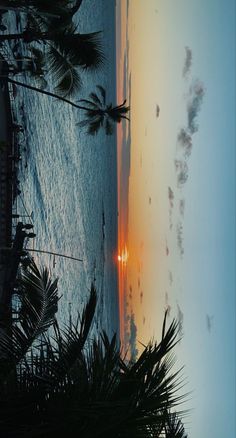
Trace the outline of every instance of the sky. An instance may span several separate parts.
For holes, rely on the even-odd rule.
[[[235,209],[236,192],[235,175],[236,159],[235,155],[236,143],[235,129],[236,69],[235,0],[206,0],[119,0],[117,4],[117,51],[118,103],[126,97],[131,108],[129,124],[123,124],[118,130],[119,220],[119,256],[125,255],[119,262],[119,281],[121,332],[123,341],[134,356],[151,337],[159,340],[165,308],[169,310],[169,321],[176,317],[180,323],[182,339],[176,350],[177,364],[185,366],[184,372],[188,382],[186,389],[192,391],[188,407],[192,408],[187,429],[191,437],[208,436],[235,436],[235,355],[236,339],[235,314],[236,310],[235,291],[236,214]]]

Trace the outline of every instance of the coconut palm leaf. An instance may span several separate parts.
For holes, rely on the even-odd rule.
[[[87,133],[91,135],[96,135],[101,127],[105,126],[105,131],[106,135],[112,135],[114,128],[114,124],[121,122],[122,119],[129,119],[125,116],[129,111],[129,107],[125,107],[126,100],[120,105],[114,107],[110,104],[106,106],[106,102],[105,101],[106,95],[105,91],[103,87],[97,84],[96,88],[100,91],[101,97],[100,97],[94,92],[90,93],[89,97],[92,99],[90,100],[85,99],[78,101],[86,104],[87,108],[83,108],[86,112],[86,120],[78,123],[80,127],[88,126]]]
[[[45,21],[41,17],[37,17],[34,15],[28,14],[27,17],[26,25],[25,30],[39,34],[44,32],[47,29]]]
[[[106,92],[104,88],[105,87],[100,86],[102,85],[98,85],[96,86],[98,90],[99,90],[102,97],[102,103],[105,107],[106,101]]]
[[[20,362],[32,345],[34,341],[54,323],[55,317],[57,310],[58,298],[57,279],[53,281],[50,279],[48,270],[46,268],[39,270],[33,260],[27,270],[23,271],[19,279],[20,289],[20,293],[19,298],[21,302],[21,306],[19,314],[19,323],[12,325],[10,336],[6,333],[1,334],[0,339],[0,353],[1,357],[5,363],[4,371],[10,372],[14,366]]]
[[[93,102],[97,105],[101,107],[102,105],[102,103],[97,94],[93,92],[91,92],[89,96]]]
[[[30,47],[30,49],[29,49],[32,55],[33,60],[42,68],[45,67],[45,54],[38,48],[34,47]]]
[[[89,135],[93,135],[93,136],[97,134],[100,129],[103,125],[104,117],[96,117],[98,118],[94,118],[91,122],[90,120],[88,127],[87,132]]]
[[[32,358],[23,369],[21,376],[21,393],[16,391],[13,398],[12,393],[0,406],[0,424],[5,427],[3,436],[17,437],[18,431],[14,436],[14,430],[20,430],[24,438],[68,436],[80,436],[84,438],[138,438],[152,438],[167,437],[186,438],[177,419],[170,414],[170,397],[169,390],[175,379],[169,374],[174,360],[171,356],[165,355],[162,347],[163,360],[159,363],[160,345],[163,341],[168,348],[175,343],[170,344],[170,334],[165,330],[160,344],[149,344],[145,349],[142,360],[136,368],[133,363],[126,363],[123,358],[115,336],[110,341],[106,334],[102,333],[100,338],[96,339],[84,349],[84,342],[78,342],[81,331],[88,334],[90,319],[85,316],[88,306],[82,316],[80,330],[74,327],[62,331],[55,326],[55,339],[53,343],[45,337],[45,345],[40,349],[36,360],[35,352]],[[60,357],[62,361],[62,365],[57,364]],[[10,429],[13,435],[7,435]]]
[[[166,409],[177,403],[179,398],[174,395],[176,391],[176,377],[178,373],[171,375],[170,371],[173,365],[173,358],[167,357],[161,364],[154,362],[159,359],[157,355],[158,345],[150,346],[146,348],[142,362],[147,365],[140,374],[140,368],[136,367],[136,373],[131,373],[130,369],[134,370],[134,364],[125,364],[121,356],[120,350],[117,346],[115,338],[109,341],[107,336],[103,336],[100,341],[95,341],[88,353],[83,355],[79,362],[78,375],[82,376],[81,402],[84,409],[79,411],[85,419],[87,436],[116,437],[141,437],[154,436],[158,437],[165,424],[165,415]]]
[[[90,119],[84,119],[84,120],[77,122],[76,121],[76,125],[82,128],[87,127],[88,127],[88,126],[90,123],[91,122]]]
[[[109,136],[113,134],[114,130],[113,126],[107,118],[106,120],[105,129],[106,135],[110,135]]]
[[[79,90],[80,90],[82,83],[80,76],[76,69],[72,68],[71,68],[58,83],[55,88],[55,92],[65,97],[69,97],[73,95]]]
[[[50,356],[53,358],[49,367],[50,371],[50,375],[44,377],[49,379],[54,385],[59,382],[63,382],[64,380],[69,378],[70,373],[81,354],[88,336],[93,321],[97,300],[96,291],[92,283],[90,294],[90,297],[80,319],[80,325],[79,330],[77,325],[72,327],[67,328],[63,331],[58,329],[55,340],[56,342],[56,361],[54,353]]]
[[[74,95],[78,91],[79,91],[82,85],[82,81],[80,76],[78,72],[73,65],[69,62],[67,57],[63,53],[56,49],[51,45],[49,49],[46,53],[46,57],[48,64],[48,68],[50,72],[53,76],[55,80],[56,84],[55,89],[58,94],[67,97]]]
[[[159,364],[164,357],[168,353],[172,350],[178,341],[179,343],[178,335],[179,331],[179,327],[177,321],[173,320],[166,333],[162,329],[162,339],[159,344],[155,344],[151,343],[147,345],[143,352],[135,363],[127,368],[124,363],[124,371],[128,372],[131,374],[137,373],[141,375],[149,368],[151,363],[154,365]],[[163,325],[163,328],[165,328],[167,314],[165,314]]]
[[[99,106],[93,102],[87,99],[79,99],[78,102],[86,104],[90,109],[94,109],[95,110],[99,109]]]
[[[107,111],[108,115],[113,122],[118,123],[120,123],[122,119],[126,119],[129,120],[126,116],[130,109],[129,107],[124,106],[125,104],[125,100],[124,103],[118,106],[114,107],[111,106],[107,107]]]
[[[186,435],[184,427],[183,425],[177,414],[178,413],[171,413],[169,411],[167,417],[166,415],[165,432],[165,438],[187,438],[187,433]]]
[[[79,66],[85,69],[96,69],[102,66],[104,62],[104,54],[102,48],[101,40],[100,36],[101,32],[96,32],[88,34],[79,34],[74,32],[74,30],[70,31],[67,30],[66,32],[61,32],[50,38],[53,42],[55,47],[61,51],[65,52],[68,59],[71,64]]]

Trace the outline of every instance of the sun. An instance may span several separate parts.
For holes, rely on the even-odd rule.
[[[119,263],[123,264],[127,264],[128,260],[128,256],[129,256],[126,245],[125,247],[122,251],[121,254],[118,254],[117,259]]]

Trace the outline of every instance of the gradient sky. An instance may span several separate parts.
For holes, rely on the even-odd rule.
[[[190,437],[209,436],[215,437],[235,436],[235,300],[235,236],[236,224],[235,201],[236,138],[235,134],[236,68],[235,2],[216,0],[119,0],[117,4],[117,52],[118,100],[127,97],[131,106],[131,120],[129,126],[123,125],[118,132],[119,210],[119,253],[127,246],[129,257],[126,265],[120,268],[120,296],[123,337],[136,348],[140,349],[139,341],[146,342],[153,336],[159,340],[165,307],[170,310],[170,318],[177,317],[182,325],[183,338],[176,351],[179,365],[184,364],[188,383],[186,390],[193,390],[188,406],[192,408],[187,429]],[[157,104],[160,109],[159,117],[155,116]],[[183,174],[182,185],[179,180],[182,168]],[[185,143],[180,135],[184,128]]]

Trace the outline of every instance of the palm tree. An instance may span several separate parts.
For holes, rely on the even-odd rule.
[[[56,91],[64,96],[71,96],[80,89],[82,82],[78,69],[87,70],[94,70],[102,66],[104,61],[104,57],[101,45],[100,31],[86,34],[80,34],[76,32],[76,28],[71,21],[63,30],[53,22],[29,16],[26,29],[22,33],[16,34],[10,34],[0,35],[0,41],[17,41],[21,40],[28,45],[33,42],[37,42],[43,44],[45,55],[45,63],[48,67],[48,71],[52,74],[56,85],[55,87]]]
[[[187,435],[184,429],[184,427],[180,419],[176,413],[174,412],[175,413],[168,412],[166,417],[165,428],[165,437],[168,438],[187,438]]]
[[[18,287],[15,292],[17,299],[21,303],[20,310],[18,314],[18,323],[11,326],[10,331],[11,335],[9,337],[9,327],[2,328],[0,336],[0,383],[4,382],[6,375],[10,375],[16,366],[25,356],[35,340],[53,324],[55,320],[55,314],[58,308],[58,295],[57,280],[51,281],[47,268],[39,269],[32,259],[27,267],[22,269],[18,279]]]
[[[123,101],[123,103],[117,106],[112,106],[112,104],[106,104],[106,93],[105,89],[101,86],[97,84],[98,93],[92,92],[89,96],[90,99],[81,99],[78,101],[86,105],[85,113],[87,118],[81,122],[77,123],[82,127],[87,127],[87,133],[91,135],[95,135],[103,126],[107,135],[111,135],[113,132],[114,125],[121,122],[123,119],[130,120],[126,115],[129,111],[129,107],[125,106],[126,100]]]
[[[17,386],[7,385],[0,394],[0,425],[3,436],[33,438],[38,437],[79,436],[83,438],[108,438],[160,437],[183,438],[187,436],[178,434],[181,427],[172,427],[177,416],[171,418],[170,409],[178,404],[183,397],[177,395],[178,384],[178,373],[170,373],[173,361],[169,354],[177,342],[178,326],[174,320],[165,333],[166,313],[163,325],[163,335],[160,344],[151,343],[146,347],[137,361],[132,363],[125,360],[114,336],[110,341],[105,332],[85,348],[85,341],[88,335],[96,303],[96,293],[92,288],[90,298],[82,316],[79,330],[78,325],[62,330],[55,323],[53,339],[45,335],[40,345],[24,358],[17,369],[16,378]]]
[[[100,92],[101,96],[96,93],[90,93],[90,99],[82,99],[78,101],[86,105],[79,105],[63,97],[51,92],[44,90],[38,88],[10,78],[8,76],[0,77],[0,81],[7,82],[23,87],[42,94],[48,96],[55,98],[85,112],[87,118],[83,121],[79,122],[78,125],[82,127],[87,126],[87,133],[94,136],[101,128],[105,128],[106,135],[111,135],[115,124],[119,123],[123,120],[129,120],[127,116],[126,116],[130,109],[126,104],[126,100],[121,104],[117,106],[112,106],[112,104],[106,104],[106,96],[105,89],[101,86],[97,84],[97,88]]]
[[[61,18],[69,13],[72,17],[79,8],[83,0],[78,0],[74,3],[73,1],[69,0],[51,0],[50,2],[43,0],[1,0],[1,9],[6,10],[12,10],[18,12],[22,12],[34,15],[36,15],[50,18],[63,19]]]

